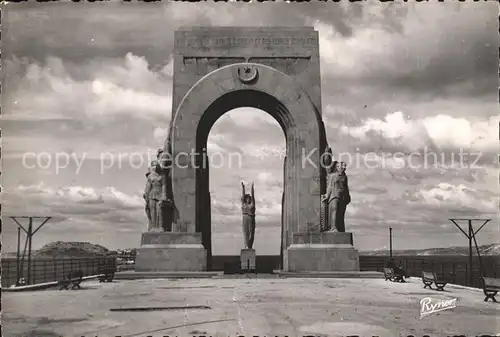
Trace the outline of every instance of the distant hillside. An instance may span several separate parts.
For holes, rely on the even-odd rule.
[[[104,256],[127,253],[135,253],[135,249],[116,252],[117,251],[111,251],[100,245],[93,244],[88,242],[68,242],[59,241],[47,244],[40,249],[33,252],[33,257],[75,257]],[[431,255],[453,256],[462,255],[467,256],[469,253],[469,247],[448,247],[446,248],[414,249],[408,250],[393,250],[393,255],[405,256],[412,255],[422,255],[420,256]],[[500,243],[495,244],[483,245],[479,247],[480,254],[484,256],[500,256]],[[360,251],[360,255],[379,256],[389,255],[389,250],[377,250],[373,251]],[[2,252],[2,257],[15,257],[16,253]],[[476,255],[476,250],[473,246],[473,254]]]
[[[469,255],[469,247],[448,247],[446,248],[415,249],[409,250],[393,250],[393,255],[457,255]],[[492,244],[479,246],[479,251],[481,255],[488,256],[500,256],[500,244]],[[377,250],[375,251],[363,251],[359,254],[366,255],[371,255],[375,256],[382,255],[389,255],[389,250]],[[473,254],[477,255],[475,247],[473,245]]]
[[[39,257],[45,258],[50,257],[62,258],[63,257],[76,257],[107,256],[117,253],[99,245],[94,244],[87,242],[69,242],[57,241],[45,245],[40,249],[32,252],[34,258]],[[2,252],[2,257],[15,257],[17,253],[11,252]]]
[[[47,244],[40,249],[34,253],[34,257],[76,257],[99,256],[105,256],[111,253],[108,249],[100,245],[93,244],[89,242],[68,242],[59,241]]]

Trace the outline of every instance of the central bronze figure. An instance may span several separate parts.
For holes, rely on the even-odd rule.
[[[241,197],[243,221],[243,231],[246,249],[252,249],[254,241],[255,229],[256,224],[255,219],[255,204],[254,189],[254,185],[252,182],[251,189],[251,194],[245,194],[245,186],[243,182],[241,182],[242,190],[242,197]]]

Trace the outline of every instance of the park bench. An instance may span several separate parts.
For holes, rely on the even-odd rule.
[[[70,272],[68,275],[67,279],[61,280],[57,283],[61,286],[59,290],[64,290],[62,289],[69,290],[70,285],[72,290],[77,289],[81,289],[80,284],[83,280],[83,274],[81,270],[77,270],[79,271]]]
[[[392,280],[394,276],[394,270],[391,268],[383,268],[383,271],[386,282],[388,280],[392,281]]]
[[[497,302],[495,298],[496,294],[500,291],[500,279],[487,277],[483,277],[483,292],[486,296],[484,300],[486,303],[491,298],[493,302]]]
[[[100,268],[100,274],[98,277],[98,279],[100,283],[105,282],[112,282],[114,277],[115,272],[115,268],[110,266],[102,268]]]
[[[448,283],[444,281],[437,278],[437,276],[434,272],[430,272],[422,271],[422,281],[424,284],[424,289],[428,287],[430,288],[428,289],[432,289],[432,286],[433,282],[436,286],[437,290],[442,291],[444,290],[444,286]]]
[[[383,268],[384,276],[386,281],[389,280],[393,282],[405,282],[404,279],[403,275],[396,273],[393,268]]]

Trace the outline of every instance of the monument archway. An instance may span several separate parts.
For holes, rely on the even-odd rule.
[[[173,197],[179,213],[179,221],[174,225],[173,232],[202,233],[202,244],[210,255],[210,199],[208,185],[208,166],[203,164],[208,135],[215,121],[228,111],[240,107],[254,107],[268,112],[280,125],[284,133],[286,141],[286,157],[284,167],[284,196],[282,233],[284,246],[288,246],[291,239],[291,233],[309,232],[320,226],[321,198],[321,180],[320,149],[325,146],[321,121],[307,94],[287,75],[264,65],[247,63],[230,65],[217,70],[202,78],[188,93],[179,105],[171,129],[171,153],[176,162],[172,167],[172,185]],[[256,76],[251,84],[241,80],[241,72],[249,72]],[[191,153],[199,154],[194,161],[192,158]],[[303,161],[307,155],[309,160]],[[286,264],[286,253],[284,259]]]
[[[328,147],[321,112],[321,97],[318,32],[309,27],[272,28],[252,27],[198,27],[175,31],[173,101],[169,135],[164,149],[174,160],[170,173],[171,197],[177,209],[177,216],[171,231],[158,234],[144,233],[136,261],[136,271],[205,271],[211,267],[206,263],[211,260],[211,222],[208,166],[203,164],[207,157],[205,149],[209,132],[216,120],[229,110],[242,107],[251,107],[266,111],[279,123],[285,135],[286,155],[284,166],[282,209],[282,240],[283,270],[291,271],[359,270],[359,263],[350,233],[321,232],[321,195],[326,191],[326,173],[320,161],[323,150]]]

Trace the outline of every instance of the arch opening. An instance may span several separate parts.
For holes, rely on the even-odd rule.
[[[255,183],[256,211],[256,224],[253,247],[259,259],[257,266],[258,272],[270,273],[279,267],[282,254],[281,240],[282,236],[282,218],[283,176],[285,145],[284,133],[277,121],[264,110],[246,107],[229,110],[219,118],[211,128],[207,143],[207,154],[210,167],[208,185],[210,198],[211,218],[210,231],[204,241],[211,243],[212,260],[209,264],[212,270],[233,273],[239,272],[239,254],[245,243],[242,225],[241,200],[241,182],[245,183],[246,193],[250,193],[251,182]]]
[[[211,129],[217,120],[227,112],[231,110],[243,107],[249,107],[259,109],[265,111],[277,121],[286,137],[287,137],[287,130],[291,130],[295,125],[288,110],[279,100],[267,93],[260,91],[248,89],[243,89],[226,93],[215,100],[208,108],[203,115],[197,127],[197,143],[205,144]]]
[[[213,245],[212,202],[210,179],[210,160],[206,160],[210,155],[207,145],[209,136],[214,126],[221,117],[236,109],[247,107],[253,108],[268,114],[279,125],[285,139],[285,149],[286,145],[287,134],[293,132],[295,126],[289,112],[283,104],[274,97],[264,92],[246,89],[248,90],[239,90],[227,93],[216,99],[203,114],[196,131],[196,152],[201,154],[200,162],[196,174],[196,180],[198,200],[198,204],[196,220],[196,231],[202,233],[202,242],[207,252],[207,267],[210,271],[213,267],[212,261]],[[281,202],[280,212],[283,213],[283,191],[285,163],[283,159],[281,163],[281,173],[278,179],[282,182],[281,192],[279,198]],[[281,241],[283,241],[283,214],[281,214],[279,223]],[[278,243],[279,248],[280,264],[283,260],[283,242]],[[239,196],[240,190],[240,186],[235,184],[234,191],[234,195]],[[241,231],[241,218],[233,224],[237,226],[237,230]],[[256,218],[258,228],[259,215],[259,210],[257,205]],[[239,197],[235,197],[234,203],[239,203]],[[242,169],[242,167],[232,167],[237,170]],[[254,176],[253,181],[258,179]],[[256,191],[258,197],[259,190]]]

